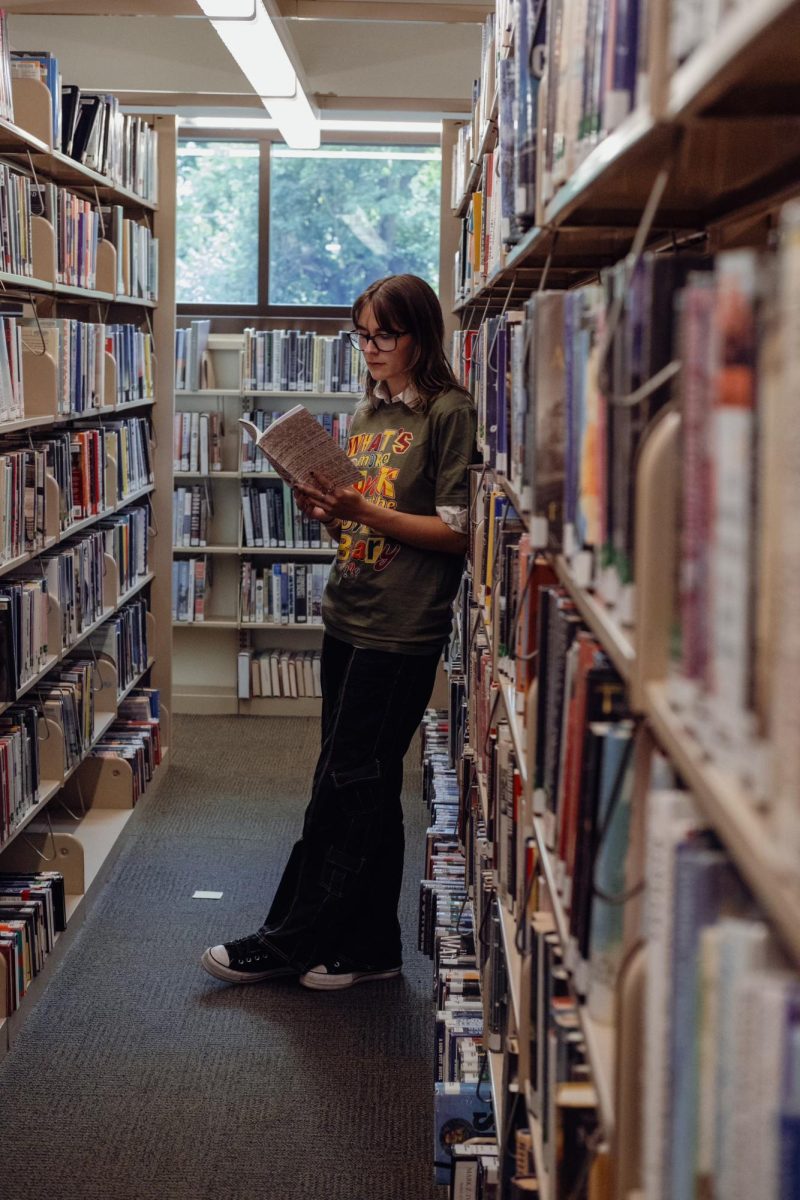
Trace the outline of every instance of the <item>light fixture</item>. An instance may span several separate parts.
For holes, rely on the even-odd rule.
[[[374,119],[351,119],[321,118],[318,123],[322,132],[329,132],[387,134],[414,134],[425,135],[441,133],[441,122],[424,120],[414,121],[397,121]],[[257,117],[238,115],[228,116],[208,115],[180,116],[180,124],[183,129],[192,128],[266,131],[278,128],[277,122],[267,116]]]
[[[244,0],[239,12],[233,11],[220,20],[220,0],[198,0],[199,5],[222,41],[276,123],[288,146],[299,149],[314,149],[320,145],[319,123],[303,90],[291,61],[261,0]]]

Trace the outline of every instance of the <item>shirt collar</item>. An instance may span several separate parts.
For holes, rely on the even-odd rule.
[[[383,380],[375,384],[371,398],[372,405],[376,410],[382,403],[397,404],[403,404],[413,411],[419,407],[422,401],[414,387],[410,384],[396,395],[391,395],[387,384]]]

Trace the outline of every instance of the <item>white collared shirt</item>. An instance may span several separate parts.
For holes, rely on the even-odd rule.
[[[376,410],[383,404],[404,404],[412,411],[416,411],[420,406],[420,398],[413,385],[409,385],[395,395],[391,395],[388,385],[383,381],[378,381],[369,399]],[[464,534],[468,529],[468,511],[467,507],[447,506],[436,506],[436,513],[447,526],[457,532]]]

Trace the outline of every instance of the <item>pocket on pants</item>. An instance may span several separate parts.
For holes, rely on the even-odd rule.
[[[349,882],[362,871],[364,859],[347,853],[336,847],[331,847],[328,851],[324,861],[322,875],[322,883],[325,890],[333,896],[340,898],[346,894]]]
[[[376,810],[380,804],[380,789],[378,785],[381,779],[380,762],[375,759],[369,762],[347,770],[331,770],[331,778],[337,793],[337,798],[344,812],[349,815],[362,816]]]

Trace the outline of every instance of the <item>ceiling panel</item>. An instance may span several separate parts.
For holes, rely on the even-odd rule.
[[[159,105],[167,106],[172,93],[178,110],[188,96],[212,113],[214,105],[259,105],[250,85],[206,19],[186,20],[170,14],[200,11],[193,0],[66,0],[21,0],[9,18],[10,42],[15,49],[49,49],[58,55],[65,82],[77,81],[88,90],[114,90],[149,104],[151,94],[157,94]],[[481,25],[475,22],[451,24],[402,20],[304,19],[276,20],[309,97],[323,106],[327,117],[371,108],[401,113],[410,109],[432,117],[453,110],[469,112],[472,82],[480,56]],[[445,3],[420,6],[415,0],[395,0],[390,4],[375,5],[362,0],[347,0],[347,12],[417,13],[419,9],[479,12],[486,6]],[[92,4],[116,15],[66,16],[62,12],[92,8]],[[157,9],[160,17],[118,15],[134,8],[140,12]],[[319,0],[319,11],[331,12],[331,0]],[[273,13],[283,0],[266,0]],[[59,9],[63,15],[43,15],[45,9]],[[317,7],[315,0],[302,0],[307,9]],[[290,6],[301,0],[285,0]]]

